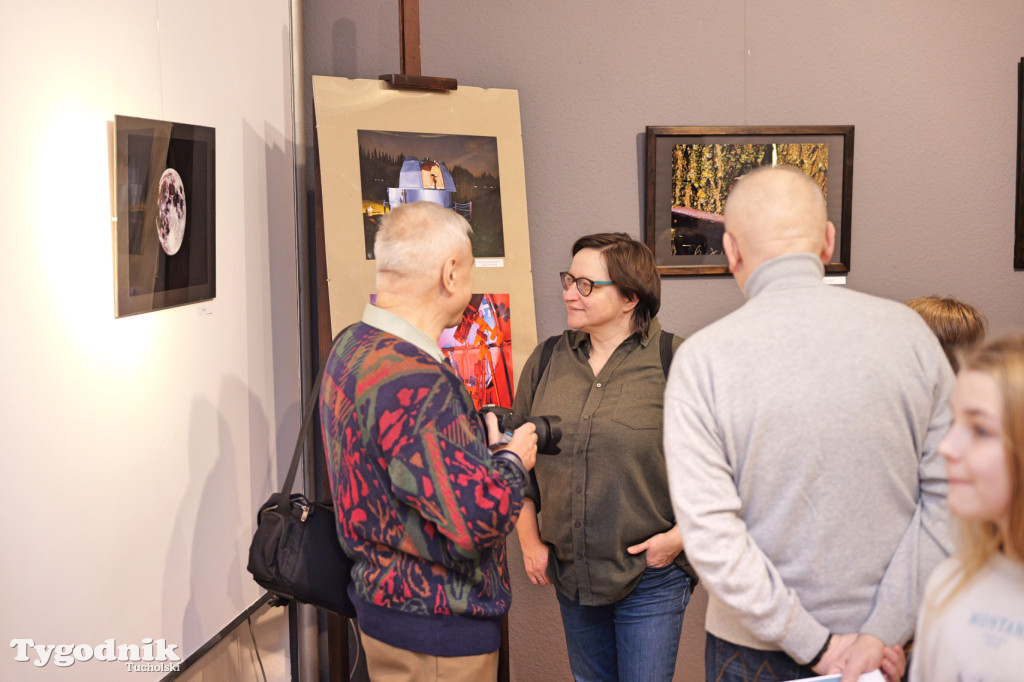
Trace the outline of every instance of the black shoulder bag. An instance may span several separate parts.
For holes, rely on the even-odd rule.
[[[339,542],[331,498],[325,494],[326,500],[312,503],[302,494],[291,492],[304,444],[310,433],[314,414],[319,404],[319,391],[323,374],[322,370],[317,378],[301,428],[291,464],[281,491],[273,494],[257,513],[257,528],[250,546],[247,569],[257,583],[272,593],[286,599],[306,603],[350,617],[355,617],[355,609],[347,594],[353,562],[343,551]]]

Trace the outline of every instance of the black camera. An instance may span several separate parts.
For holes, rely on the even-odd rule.
[[[515,413],[511,409],[493,405],[486,405],[479,412],[481,419],[487,413],[493,413],[497,418],[499,430],[509,434],[517,428],[526,423],[534,423],[538,440],[538,454],[553,455],[561,454],[558,446],[562,433],[560,425],[561,419],[557,416],[549,416],[523,417]]]

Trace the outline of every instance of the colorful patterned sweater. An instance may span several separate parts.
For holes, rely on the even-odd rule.
[[[321,417],[327,464],[343,547],[355,560],[350,590],[363,633],[396,647],[441,656],[478,655],[496,650],[500,642],[500,620],[510,605],[510,587],[504,542],[521,509],[525,477],[515,463],[489,453],[485,433],[470,396],[454,372],[413,344],[360,321],[341,335],[327,360],[321,393]]]

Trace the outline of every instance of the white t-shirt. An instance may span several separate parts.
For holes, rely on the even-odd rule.
[[[949,578],[960,570],[959,559],[951,557],[938,566],[929,578],[917,626],[914,649],[911,658],[910,682],[1019,682],[1024,679],[1024,564],[996,554],[942,609],[936,609],[936,604],[957,582],[957,577]]]

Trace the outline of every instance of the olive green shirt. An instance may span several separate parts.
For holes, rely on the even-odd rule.
[[[557,588],[583,605],[608,605],[626,596],[636,586],[646,566],[645,554],[629,555],[627,548],[675,526],[662,447],[663,396],[666,382],[660,354],[660,323],[654,318],[646,335],[632,334],[614,352],[596,378],[589,364],[590,342],[588,334],[567,329],[556,344],[543,377],[538,377],[541,346],[527,359],[516,393],[513,410],[524,416],[560,416],[562,432],[559,455],[538,455],[534,483],[527,492],[541,513],[541,539],[550,547],[548,574]],[[675,561],[693,576],[683,553]],[[673,343],[673,351],[683,340],[677,337]]]

